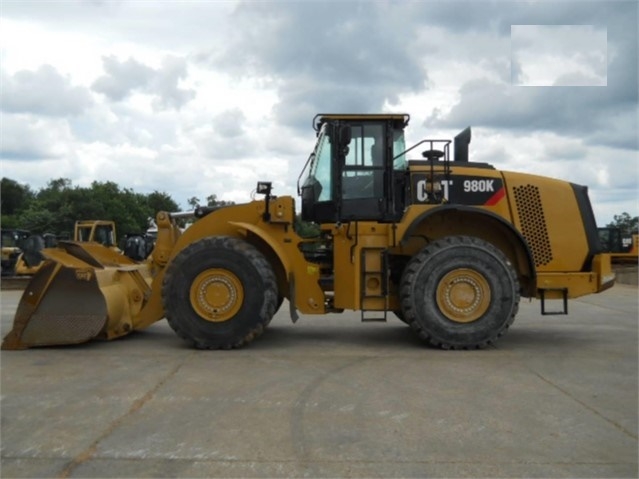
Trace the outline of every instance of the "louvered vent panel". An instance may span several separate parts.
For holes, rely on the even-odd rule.
[[[531,248],[536,266],[545,265],[551,262],[553,257],[544,214],[541,201],[539,190],[536,186],[530,185],[527,185],[514,188],[515,201],[521,224],[522,233]]]

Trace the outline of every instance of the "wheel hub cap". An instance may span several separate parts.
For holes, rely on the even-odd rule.
[[[242,284],[235,274],[227,270],[214,268],[206,270],[199,274],[192,283],[190,291],[190,300],[193,308],[197,314],[208,321],[217,322],[227,321],[236,315],[243,303],[244,295]]]
[[[485,277],[475,270],[460,268],[448,272],[441,280],[437,288],[436,295],[437,303],[440,310],[451,321],[462,323],[468,323],[479,319],[488,309],[491,298],[490,286]]]

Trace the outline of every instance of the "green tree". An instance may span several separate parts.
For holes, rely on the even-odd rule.
[[[20,227],[30,230],[31,232],[41,234],[47,232],[52,232],[58,234],[61,232],[68,232],[73,230],[73,210],[71,206],[72,199],[70,193],[70,189],[72,185],[69,179],[62,178],[49,181],[47,185],[36,193],[34,200],[30,202],[29,207],[19,215],[19,219]]]
[[[0,182],[0,206],[2,215],[14,215],[22,210],[26,209],[35,196],[28,185],[23,185],[9,178],[3,177]]]
[[[167,193],[163,192],[154,191],[147,196],[147,201],[149,208],[153,211],[154,215],[158,212],[161,211],[175,212],[179,210],[179,206]]]
[[[635,234],[639,233],[639,216],[630,217],[630,213],[624,212],[619,215],[614,215],[613,221],[605,225],[608,227],[619,228],[623,234]]]
[[[3,177],[0,183],[0,205],[1,211],[0,222],[4,228],[19,228],[19,214],[27,209],[32,201],[34,200],[35,196],[28,185],[23,185],[11,179]]]
[[[194,209],[199,206],[199,202],[200,202],[199,198],[198,198],[194,196],[187,200],[188,205],[193,209]]]
[[[47,186],[37,192],[27,208],[16,216],[16,223],[21,227],[40,234],[50,232],[59,235],[72,236],[75,220],[111,220],[115,222],[118,235],[147,231],[149,217],[154,218],[158,210],[176,211],[179,207],[168,194],[155,191],[149,195],[143,195],[126,188],[122,188],[113,182],[93,182],[90,187],[73,186],[69,179],[59,178],[48,182]]]

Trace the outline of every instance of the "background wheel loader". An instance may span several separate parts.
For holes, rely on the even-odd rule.
[[[22,242],[21,252],[16,260],[14,273],[19,276],[32,275],[36,273],[43,264],[45,259],[42,253],[42,249],[56,247],[58,240],[54,234],[45,233],[44,235],[28,235]],[[113,249],[117,251],[115,225],[114,221],[98,220],[80,220],[75,222],[74,229],[74,242],[96,242]]]
[[[614,285],[609,256],[602,252],[586,187],[550,178],[498,170],[489,164],[468,162],[469,127],[454,139],[454,158],[450,158],[451,140],[423,140],[406,150],[404,132],[410,117],[404,114],[353,115],[322,114],[313,119],[317,142],[298,179],[302,220],[319,225],[319,236],[304,239],[295,231],[296,213],[293,197],[274,197],[269,182],[258,182],[257,192],[264,198],[246,204],[196,210],[197,221],[182,233],[170,213],[157,213],[158,234],[154,250],[145,262],[136,262],[95,243],[60,242],[57,248],[42,250],[48,260],[28,285],[17,309],[13,328],[2,344],[3,349],[79,343],[95,339],[112,339],[143,328],[166,317],[173,330],[195,349],[231,349],[248,343],[262,334],[285,297],[290,303],[291,320],[296,321],[299,314],[320,314],[359,310],[363,321],[385,321],[391,311],[410,326],[425,342],[446,349],[483,348],[504,335],[516,316],[521,297],[539,298],[542,314],[567,314],[567,299],[602,291]],[[549,310],[548,299],[560,300],[554,308]]]
[[[600,227],[598,231],[603,251],[610,254],[612,264],[632,264],[637,265],[639,258],[639,234],[626,234],[621,229],[613,227]]]
[[[124,254],[134,260],[143,260],[148,257],[152,249],[153,239],[147,235],[138,233],[125,235],[118,246],[117,241],[115,222],[107,220],[80,220],[75,222],[74,229],[74,241],[82,243],[93,242],[98,243],[115,251]],[[14,270],[16,276],[29,276],[35,274],[44,263],[45,259],[42,249],[56,247],[59,238],[52,234],[46,233],[42,235],[31,235],[22,241],[22,251],[17,257]]]

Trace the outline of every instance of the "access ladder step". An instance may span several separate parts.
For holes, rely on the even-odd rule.
[[[361,310],[361,322],[387,322],[387,316],[386,311],[365,311]],[[367,316],[366,313],[372,314],[371,316]],[[381,313],[384,316],[380,316]]]
[[[541,315],[568,315],[568,288],[539,288],[538,291],[540,295],[541,305]],[[561,298],[552,298],[557,299],[562,302],[562,310],[548,311],[546,303],[549,299],[546,295],[546,293],[551,291],[560,293]]]

